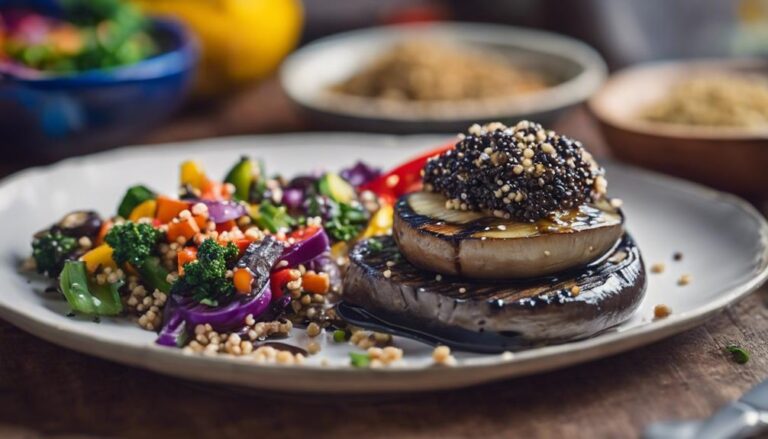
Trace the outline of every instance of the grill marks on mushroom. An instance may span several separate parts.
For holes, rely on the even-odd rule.
[[[445,198],[436,193],[418,192],[403,197],[396,205],[393,233],[400,251],[412,264],[423,269],[444,274],[481,279],[507,279],[537,277],[583,266],[602,257],[616,245],[623,233],[623,217],[619,211],[604,202],[593,205],[584,205],[565,211],[555,212],[533,223],[507,220],[485,216],[476,212],[455,211],[444,207]]]
[[[459,329],[476,333],[492,332],[505,334],[514,333],[529,341],[555,342],[587,337],[626,320],[639,305],[645,290],[645,272],[638,248],[629,236],[625,236],[605,258],[580,270],[564,272],[554,276],[505,281],[478,281],[446,276],[437,282],[433,273],[426,272],[410,263],[400,254],[392,237],[375,238],[381,245],[371,246],[371,240],[363,241],[354,248],[350,255],[350,264],[344,283],[345,301],[363,308],[372,314],[398,318],[399,325],[412,328],[427,328],[438,332]],[[610,258],[620,252],[624,254],[624,258]],[[389,278],[382,275],[384,270],[390,270]]]

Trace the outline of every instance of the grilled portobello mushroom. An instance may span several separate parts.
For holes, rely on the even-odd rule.
[[[400,251],[412,264],[423,269],[449,275],[481,279],[504,279],[527,278],[548,275],[585,265],[602,257],[616,245],[623,233],[623,214],[603,200],[590,205],[581,205],[568,210],[554,212],[534,222],[523,222],[486,215],[480,212],[445,209],[446,198],[440,194],[429,192],[416,192],[402,197],[396,204],[393,233]]]
[[[459,137],[456,146],[428,159],[422,171],[423,190],[401,196],[395,206],[393,236],[362,241],[352,250],[344,284],[343,302],[336,308],[339,315],[350,323],[376,330],[384,330],[464,350],[490,352],[520,349],[540,344],[562,342],[589,337],[627,320],[639,305],[646,289],[645,269],[638,248],[624,229],[624,215],[607,196],[607,183],[602,169],[580,143],[530,122],[524,121],[509,127],[499,123],[475,125]]]
[[[425,340],[443,343],[465,350],[492,352],[524,348],[533,345],[568,341],[588,337],[627,320],[641,302],[646,288],[645,270],[638,248],[630,236],[625,234],[614,248],[602,258],[581,269],[561,273],[557,275],[523,280],[479,281],[428,272],[410,263],[400,252],[393,237],[372,238],[361,242],[350,253],[350,264],[344,280],[344,302],[339,310],[342,317],[354,324],[379,330],[387,328]]]
[[[522,121],[513,126],[494,123],[473,126],[464,134],[460,135],[455,147],[429,159],[423,169],[423,191],[404,196],[397,204],[393,232],[402,252],[411,263],[424,269],[450,275],[481,279],[510,279],[543,276],[582,266],[598,259],[615,246],[623,232],[623,216],[606,197],[607,183],[604,172],[580,142],[545,129],[540,124]]]

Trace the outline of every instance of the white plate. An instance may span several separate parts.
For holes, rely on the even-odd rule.
[[[457,368],[430,368],[431,347],[399,338],[396,343],[406,350],[402,367],[376,370],[354,369],[348,366],[348,345],[330,343],[304,367],[260,366],[244,360],[184,355],[180,350],[153,345],[154,335],[123,319],[104,318],[99,325],[87,319],[67,317],[69,306],[17,271],[19,260],[29,254],[30,236],[72,209],[93,208],[110,215],[127,186],[141,181],[166,192],[175,191],[179,161],[188,158],[202,159],[212,175],[222,175],[241,153],[265,159],[269,169],[288,175],[320,168],[338,169],[360,158],[387,167],[424,148],[440,144],[446,138],[332,134],[229,138],[172,145],[124,149],[63,162],[50,167],[30,169],[0,182],[0,215],[3,219],[0,241],[4,243],[0,275],[0,316],[25,330],[57,344],[103,358],[195,380],[288,391],[353,392],[414,391],[457,387],[554,369],[632,349],[690,328],[758,287],[767,275],[766,241],[768,237],[766,221],[750,206],[738,198],[677,180],[615,164],[608,164],[610,193],[624,199],[628,227],[637,240],[647,262],[665,261],[668,270],[662,275],[651,275],[646,299],[634,317],[619,328],[587,340],[521,352],[511,355],[461,355]],[[666,319],[652,322],[653,306],[660,303],[669,305],[674,313]],[[692,284],[677,287],[676,278],[685,273],[692,274]],[[670,260],[677,250],[685,254],[681,263]],[[297,330],[297,343],[307,343],[306,336]],[[331,365],[321,367],[319,358],[326,358]]]

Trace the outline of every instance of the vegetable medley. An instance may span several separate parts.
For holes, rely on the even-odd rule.
[[[61,17],[46,16],[28,9],[5,9],[0,12],[0,62],[4,61],[38,70],[62,73],[114,67],[135,63],[158,53],[158,47],[150,35],[148,20],[133,4],[120,0],[60,0],[57,4],[61,10]]]
[[[391,175],[380,176],[378,172],[361,163],[338,174],[303,175],[287,180],[279,176],[269,177],[262,163],[243,156],[221,181],[209,177],[197,161],[182,162],[178,197],[160,194],[147,185],[130,186],[118,204],[116,215],[105,219],[92,211],[75,211],[33,237],[31,262],[38,272],[58,280],[59,290],[75,313],[97,316],[134,315],[142,328],[159,332],[158,344],[184,347],[200,331],[251,331],[262,340],[292,323],[338,327],[332,307],[339,294],[340,274],[350,243],[361,238],[390,233],[392,216],[391,198],[393,187],[382,186]]]

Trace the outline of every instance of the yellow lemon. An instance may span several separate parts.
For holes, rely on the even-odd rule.
[[[303,12],[300,0],[133,0],[151,15],[169,15],[179,18],[195,33],[202,46],[202,57],[197,79],[197,92],[207,96],[232,90],[240,86],[263,78],[273,72],[284,58],[297,45],[303,23]]]

